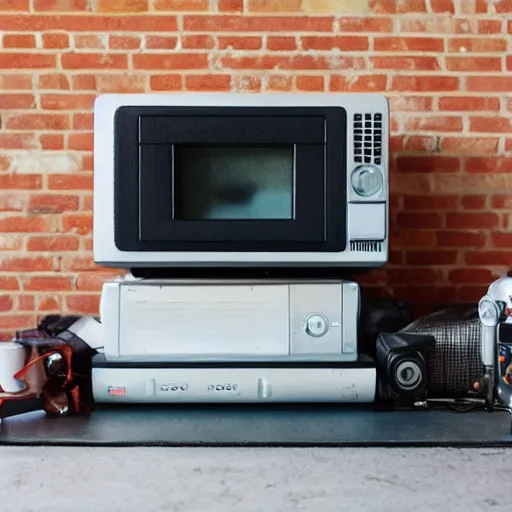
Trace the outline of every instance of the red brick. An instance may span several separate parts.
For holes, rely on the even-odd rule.
[[[371,57],[370,60],[372,68],[377,69],[408,70],[439,70],[440,68],[437,57],[423,56],[419,57],[393,56],[381,56],[377,57]]]
[[[179,11],[208,11],[209,5],[209,0],[155,0],[154,5],[156,10]],[[111,1],[115,2],[118,0],[113,0]]]
[[[38,85],[40,89],[53,90],[69,90],[70,86],[69,77],[63,74],[43,74],[39,76],[39,81]]]
[[[391,233],[390,240],[390,244],[395,248],[407,249],[408,248],[421,248],[419,247],[431,248],[435,246],[436,240],[435,231],[419,230],[399,230]]]
[[[405,143],[405,151],[426,152],[432,152],[435,148],[436,143],[434,137],[418,136],[407,136]]]
[[[441,152],[449,152],[461,154],[471,154],[475,155],[484,154],[494,154],[498,151],[499,138],[495,137],[442,137],[440,144]]]
[[[156,76],[152,76],[150,79],[150,84],[151,90],[156,91],[174,91],[182,89],[182,77],[179,75],[160,75]]]
[[[33,0],[34,6],[35,11],[57,11],[61,12],[68,11],[85,11],[87,7],[87,0]]]
[[[50,68],[52,69],[56,67],[56,59],[55,55],[22,53],[12,53],[4,52],[0,54],[0,69],[37,69]]]
[[[405,229],[434,229],[442,227],[442,218],[440,214],[436,213],[417,213],[408,212],[406,213],[398,213],[396,219],[396,226]]]
[[[48,213],[60,213],[66,211],[73,211],[78,209],[79,205],[79,196],[61,195],[54,194],[52,195],[46,194],[48,195],[33,195],[30,199],[28,207],[28,212],[33,214]]]
[[[406,120],[405,125],[406,132],[428,131],[443,132],[458,132],[462,131],[463,126],[461,117],[455,116],[430,116],[428,117],[411,117]]]
[[[99,0],[98,7],[99,12],[112,12],[116,13],[131,12],[138,12],[136,13],[147,11],[149,6],[149,0]]]
[[[17,174],[14,173],[10,174],[0,174],[0,190],[36,190],[42,188],[42,176],[35,174]]]
[[[447,57],[446,59],[446,66],[449,71],[468,71],[472,72],[487,71],[502,71],[502,61],[500,57]]]
[[[68,137],[68,148],[72,150],[87,151],[93,151],[93,133],[85,133],[83,132],[81,133],[70,134]]]
[[[100,297],[96,294],[92,295],[70,295],[66,296],[65,300],[67,309],[70,314],[91,315],[98,315],[99,309],[99,301]]]
[[[6,118],[5,126],[7,129],[20,130],[64,130],[69,129],[69,118],[67,115],[53,114],[43,115],[45,114],[25,114],[23,115],[14,116]]]
[[[344,33],[349,32],[367,32],[371,33],[380,32],[393,32],[393,19],[384,17],[361,17],[359,18],[342,16],[338,21],[340,29],[340,32]]]
[[[17,297],[18,299],[18,310],[26,312],[27,311],[34,311],[36,310],[35,303],[35,297],[32,295],[21,295]]]
[[[503,38],[497,38],[485,37],[483,38],[452,38],[448,40],[448,51],[459,53],[463,47],[465,52],[475,52],[479,53],[492,52],[505,52],[507,49],[507,41]]]
[[[494,248],[505,248],[512,249],[512,233],[492,233],[491,236],[492,244]]]
[[[93,273],[83,273],[77,277],[76,286],[77,291],[101,291],[104,282],[107,280],[119,275],[119,272],[105,273],[107,272],[97,272]]]
[[[401,95],[399,96],[393,96],[389,98],[390,108],[392,112],[407,112],[411,111],[416,112],[429,112],[432,108],[432,98],[423,96],[407,96]]]
[[[146,15],[142,14],[135,16],[87,15],[57,14],[51,16],[45,15],[33,15],[29,16],[12,14],[0,17],[0,31],[24,31],[41,32],[46,31],[91,32],[104,32],[108,33],[117,32],[164,32],[177,30],[177,20],[175,16]]]
[[[362,75],[353,77],[339,76],[334,75],[330,77],[329,87],[332,92],[372,92],[385,91],[387,87],[387,75]]]
[[[389,14],[399,14],[422,13],[428,12],[425,0],[370,0],[369,4],[371,9],[378,14],[384,13]]]
[[[36,317],[33,315],[14,315],[10,314],[5,316],[0,316],[0,329],[5,329],[20,330],[24,329],[33,328],[36,323]]]
[[[185,78],[185,89],[193,91],[229,91],[231,84],[231,75],[187,75]]]
[[[489,157],[471,158],[466,161],[466,171],[472,173],[512,173],[512,157],[509,158],[500,156],[496,157]]]
[[[15,133],[0,133],[0,148],[9,149],[34,149],[37,145],[33,135],[29,134]]]
[[[257,50],[262,48],[262,38],[258,36],[239,37],[233,36],[220,36],[217,38],[218,42],[218,48],[223,50],[224,49],[249,50]]]
[[[17,291],[19,288],[18,278],[14,277],[0,276],[0,290]]]
[[[464,209],[474,209],[472,210],[484,209],[486,206],[486,196],[466,196],[462,198],[462,205]]]
[[[419,251],[412,251],[406,252],[406,264],[411,265],[426,265],[431,266],[438,265],[452,265],[456,263],[458,252],[450,250],[423,250]]]
[[[133,56],[133,64],[135,69],[142,69],[151,70],[155,69],[164,70],[168,70],[172,69],[177,70],[185,70],[207,68],[208,66],[208,57],[206,54],[192,53],[168,54],[137,54]]]
[[[458,95],[454,97],[441,97],[438,101],[439,110],[444,111],[498,111],[500,108],[500,102],[498,98],[468,97]]]
[[[292,16],[238,16],[234,15],[216,16],[200,16],[184,16],[184,31],[225,32],[329,32],[333,29],[333,18],[318,16],[314,17]]]
[[[0,232],[9,233],[18,233],[41,232],[46,232],[50,229],[48,221],[42,217],[25,217],[20,216],[16,217],[4,217],[0,218]]]
[[[512,76],[487,77],[485,76],[472,76],[466,78],[466,86],[468,91],[487,92],[499,92],[510,93],[512,90]]]
[[[396,169],[398,172],[411,173],[449,173],[458,172],[460,169],[460,162],[458,158],[454,157],[432,156],[423,155],[421,156],[401,156],[397,158]]]
[[[187,35],[182,37],[182,47],[185,49],[211,49],[215,46],[215,42],[213,36],[209,35],[195,34],[197,35]]]
[[[449,281],[455,284],[471,284],[478,283],[487,285],[492,282],[495,278],[490,270],[486,269],[478,268],[457,268],[459,269],[454,269],[449,272],[448,277]]]
[[[97,35],[83,34],[79,34],[74,36],[74,44],[75,48],[80,49],[105,49],[106,45],[105,38]]]
[[[495,213],[488,213],[480,212],[476,213],[462,212],[454,213],[447,213],[446,224],[448,228],[465,229],[489,229],[496,228],[499,223],[499,216]]]
[[[453,0],[430,0],[431,10],[435,13],[448,13],[455,14],[455,8]]]
[[[4,48],[36,48],[36,42],[35,35],[31,34],[4,34],[2,42]]]
[[[437,244],[440,247],[450,247],[457,248],[461,247],[474,248],[479,248],[484,246],[486,242],[486,235],[482,233],[475,233],[455,231],[442,231],[440,230],[436,232]]]
[[[459,90],[459,78],[452,76],[433,76],[427,75],[425,76],[395,76],[392,81],[392,88],[397,91],[413,91],[429,92],[444,91],[455,91]]]
[[[323,91],[325,86],[324,77],[320,76],[296,76],[295,79],[295,85],[299,91]]]
[[[47,49],[63,49],[69,47],[69,38],[68,34],[56,33],[47,33],[42,35],[43,47]]]
[[[178,38],[174,36],[173,37],[161,36],[146,36],[146,40],[145,49],[175,49],[177,44]]]
[[[63,231],[82,235],[92,233],[93,221],[92,215],[88,214],[67,214],[62,216],[62,221]]]
[[[13,308],[13,300],[11,296],[7,295],[0,295],[0,312],[7,312],[12,310]]]
[[[60,150],[64,149],[64,139],[63,135],[57,134],[44,134],[39,136],[39,143],[43,150]]]
[[[9,156],[4,155],[0,155],[0,171],[5,171],[9,170],[11,166],[12,160]]]
[[[377,36],[374,40],[374,50],[379,51],[406,52],[442,52],[444,49],[444,41],[442,38],[422,37],[385,37]]]
[[[464,260],[467,265],[478,265],[501,266],[510,267],[510,263],[512,262],[512,251],[505,251],[503,249],[495,251],[469,251],[465,253]]]
[[[72,84],[72,90],[79,90],[84,91],[82,90],[96,91],[97,88],[96,75],[84,74],[80,74],[71,76]]]
[[[35,107],[35,99],[32,94],[0,93],[0,109],[3,110],[14,109],[12,110],[31,109]]]
[[[25,291],[70,291],[73,287],[73,281],[72,277],[54,276],[39,276],[22,279],[22,286]]]
[[[496,195],[492,197],[492,208],[495,209],[501,209],[512,210],[512,195],[508,195],[502,194],[504,195]]]
[[[366,51],[369,47],[369,41],[367,36],[319,36],[321,37],[313,36],[306,36],[301,38],[302,44],[302,48],[305,50],[330,50],[337,49],[343,51]]]
[[[141,45],[141,38],[137,36],[120,36],[114,35],[109,37],[109,48],[112,49],[128,50],[131,49],[139,49]]]
[[[49,256],[26,257],[6,256],[0,256],[0,271],[9,272],[37,272],[50,271],[54,270],[53,258]]]
[[[72,125],[74,130],[93,130],[93,114],[73,114],[73,120]]]
[[[293,81],[292,77],[283,75],[269,75],[267,83],[267,91],[289,91],[292,89],[292,85]]]
[[[477,32],[480,34],[496,34],[501,33],[502,29],[502,20],[498,19],[497,20],[489,19],[479,19],[477,23]]]
[[[247,0],[248,10],[250,12],[299,12],[301,9],[302,0]]]
[[[458,200],[457,196],[427,195],[429,196],[420,195],[404,196],[404,210],[431,210],[435,211],[442,210],[455,210],[457,207]]]
[[[108,55],[102,54],[72,53],[61,55],[61,61],[63,69],[123,69],[127,68],[127,58],[125,55],[113,54]]]
[[[510,14],[512,11],[512,1],[510,0],[502,0],[499,2],[493,2],[495,3],[494,8],[498,14]]]
[[[93,189],[93,178],[92,174],[50,174],[48,177],[48,188],[51,190],[86,190],[88,191]]]
[[[470,117],[470,131],[474,132],[501,133],[499,134],[508,133],[512,133],[512,118],[500,117],[483,116],[481,117]]]
[[[27,243],[27,250],[34,252],[53,252],[76,251],[79,249],[79,238],[74,236],[62,235],[57,236],[33,236],[28,238]]]
[[[41,312],[62,312],[62,308],[61,303],[63,298],[59,296],[52,297],[45,294],[45,297],[39,297],[38,305],[37,309]]]
[[[29,90],[33,88],[32,79],[32,75],[20,74],[17,73],[9,75],[7,74],[0,75],[0,90],[23,90],[21,89]]]
[[[29,11],[29,0],[2,0],[2,2],[0,5],[0,11]]]
[[[240,14],[243,10],[243,0],[217,0],[218,4],[218,10],[221,12],[240,12]]]
[[[92,110],[94,102],[96,96],[92,94],[73,94],[61,93],[59,94],[41,94],[41,108],[47,110]]]

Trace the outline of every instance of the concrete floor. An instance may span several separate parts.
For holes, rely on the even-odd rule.
[[[317,512],[342,511],[387,511],[444,510],[469,512],[486,510],[511,512],[512,508],[509,457],[512,451],[504,449],[334,449],[156,448],[90,448],[0,447],[0,511],[5,512],[49,511],[53,512],[180,511],[313,511]]]

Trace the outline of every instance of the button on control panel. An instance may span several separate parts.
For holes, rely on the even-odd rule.
[[[327,333],[329,326],[328,320],[322,315],[318,314],[313,314],[307,318],[306,322],[305,329],[308,334],[313,337],[320,337]]]

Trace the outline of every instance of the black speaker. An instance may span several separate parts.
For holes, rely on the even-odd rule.
[[[435,338],[429,335],[402,333],[380,333],[377,338],[376,347],[377,376],[378,380],[378,397],[382,403],[387,403],[395,407],[411,407],[420,402],[424,402],[427,397],[428,375],[428,355],[435,343]]]

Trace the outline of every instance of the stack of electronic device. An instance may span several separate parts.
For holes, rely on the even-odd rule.
[[[179,94],[103,95],[95,103],[94,259],[99,265],[127,269],[127,277],[104,283],[101,299],[101,320],[104,339],[103,353],[94,358],[92,376],[94,397],[97,402],[139,403],[144,402],[374,402],[380,394],[378,364],[396,377],[394,383],[406,394],[419,398],[425,386],[424,363],[421,353],[429,340],[386,337],[373,359],[358,348],[358,325],[360,314],[360,286],[349,277],[353,272],[384,265],[388,257],[388,161],[389,115],[387,99],[381,95],[349,94]]]

